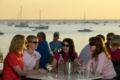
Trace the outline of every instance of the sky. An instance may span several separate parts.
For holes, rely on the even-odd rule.
[[[41,15],[41,19],[120,19],[120,0],[0,0],[0,19],[40,19],[40,13]],[[20,17],[20,12],[22,12],[22,17]],[[22,10],[21,8],[22,6]]]

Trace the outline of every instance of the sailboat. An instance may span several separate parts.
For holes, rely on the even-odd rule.
[[[84,27],[83,25],[84,29],[76,30],[79,32],[90,32],[94,31],[88,28],[85,28],[86,19],[86,15],[84,11],[84,23],[83,21],[84,25]]]
[[[83,30],[78,30],[78,32],[92,32],[94,30],[88,29],[81,29]]]
[[[28,22],[21,22],[18,24],[14,26],[17,27],[28,27],[30,26],[26,23]],[[22,19],[22,7],[21,5],[20,12],[20,19]]]
[[[3,35],[5,33],[1,32],[0,31],[0,35]]]
[[[37,29],[48,29],[49,27],[49,26],[41,24],[41,22],[40,23],[40,25],[35,27]],[[40,11],[40,21],[41,21],[41,9]]]
[[[16,23],[10,22],[12,23],[8,23],[8,26],[12,26]]]

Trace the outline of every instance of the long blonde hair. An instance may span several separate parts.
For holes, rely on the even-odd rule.
[[[23,35],[17,34],[19,35],[15,35],[12,40],[9,48],[9,52],[13,52],[17,55],[19,55],[22,50],[23,50],[23,46],[25,43],[25,36]]]

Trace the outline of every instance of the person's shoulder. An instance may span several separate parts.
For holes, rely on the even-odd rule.
[[[49,44],[51,44],[49,45],[53,44],[53,42],[52,40]]]
[[[39,52],[35,50],[34,53],[37,54],[41,54]]]
[[[13,52],[9,52],[8,55],[9,56],[15,56],[17,55]]]
[[[105,52],[101,52],[99,55],[99,57],[106,57],[106,56]]]
[[[28,50],[24,50],[23,53],[23,57],[26,57],[31,55],[26,51]]]
[[[76,51],[75,54],[78,54]]]
[[[24,56],[27,52],[25,49],[23,52],[23,54]]]
[[[44,39],[43,44],[47,44],[49,43],[45,40]]]
[[[120,52],[120,49],[118,49],[116,50]]]
[[[6,59],[10,59],[15,58],[18,56],[13,52],[9,52],[6,57]]]
[[[48,44],[49,43],[45,40],[41,42],[40,47],[42,48],[47,46]]]
[[[41,54],[37,51],[35,49],[34,54],[36,54],[36,55],[41,57]]]
[[[62,41],[60,41],[58,42],[62,44]]]
[[[90,48],[90,45],[88,44],[84,46],[84,49],[86,49]]]

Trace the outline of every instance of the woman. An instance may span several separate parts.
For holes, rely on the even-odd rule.
[[[34,70],[24,71],[24,67],[23,58],[22,59],[23,54],[22,54],[24,49],[26,48],[26,40],[24,35],[15,35],[12,40],[10,45],[8,54],[5,59],[4,62],[3,72],[2,76],[2,80],[22,80],[21,76],[26,76],[32,74],[37,74],[40,72],[36,70]]]
[[[38,40],[36,36],[32,35],[29,35],[27,38],[27,48],[28,49],[24,50],[23,55],[24,66],[26,70],[31,70],[40,68],[39,67],[39,61],[41,56],[39,52],[35,51],[35,49],[36,49],[38,44]]]
[[[103,75],[103,79],[106,80],[116,80],[114,79],[116,76],[116,74],[111,61],[110,59],[110,55],[109,54],[105,48],[105,46],[104,42],[101,38],[97,37],[91,37],[89,40],[90,49],[92,57],[91,58],[89,62],[88,63],[88,67],[87,65],[88,69],[89,69],[93,72],[98,73]]]
[[[61,53],[64,61],[64,62],[71,61],[77,63],[78,63],[78,56],[76,52],[75,53],[75,48],[73,40],[69,38],[67,38],[63,40],[62,46],[62,50],[54,55],[54,58],[52,64],[52,65],[54,69],[57,65],[58,61],[60,57],[60,55]]]

